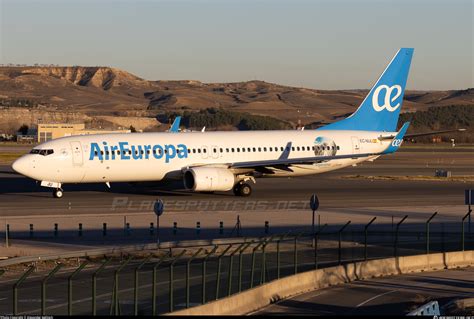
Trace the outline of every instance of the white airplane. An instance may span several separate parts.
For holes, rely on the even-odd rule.
[[[65,137],[43,143],[33,148],[30,153],[16,160],[12,166],[16,172],[40,182],[42,186],[53,188],[54,197],[59,198],[63,196],[62,185],[69,183],[102,183],[127,182],[158,181],[170,179],[183,179],[186,189],[198,192],[233,191],[235,195],[250,196],[252,189],[249,183],[260,177],[284,177],[317,174],[342,168],[366,161],[372,161],[382,155],[395,152],[401,145],[409,123],[405,123],[397,133],[396,129],[413,52],[413,48],[403,48],[399,50],[356,111],[347,118],[315,130],[242,131],[220,132],[184,132],[179,134],[159,133],[103,134]],[[417,135],[440,133],[435,132]]]

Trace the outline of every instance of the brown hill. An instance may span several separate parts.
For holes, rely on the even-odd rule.
[[[103,67],[74,67],[0,67],[0,107],[7,108],[20,107],[29,109],[32,119],[36,111],[73,112],[83,114],[89,117],[107,116],[108,121],[115,116],[153,117],[157,114],[170,111],[197,110],[213,107],[219,107],[236,111],[275,117],[293,123],[327,123],[353,112],[367,94],[367,90],[321,90],[291,87],[260,81],[254,81],[234,83],[202,83],[198,81],[147,81],[129,73],[115,68]],[[407,91],[403,111],[425,110],[432,106],[463,105],[474,105],[474,89],[453,91]],[[8,112],[2,112],[1,115],[6,122]]]

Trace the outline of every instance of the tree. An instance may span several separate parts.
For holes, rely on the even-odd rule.
[[[24,124],[19,128],[18,132],[21,132],[22,135],[27,135],[29,129],[28,125]]]
[[[132,133],[138,132],[137,131],[133,125],[129,125],[131,126],[129,128]]]

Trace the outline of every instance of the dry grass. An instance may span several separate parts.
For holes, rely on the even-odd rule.
[[[25,154],[27,152],[0,152],[0,164],[3,165],[8,165],[12,163],[18,158]]]

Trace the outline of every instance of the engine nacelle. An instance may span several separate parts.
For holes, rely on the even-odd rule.
[[[227,169],[223,168],[207,167],[197,167],[186,170],[184,173],[184,184],[187,189],[195,191],[226,191],[230,190],[234,187],[235,183],[235,177],[233,173]]]

